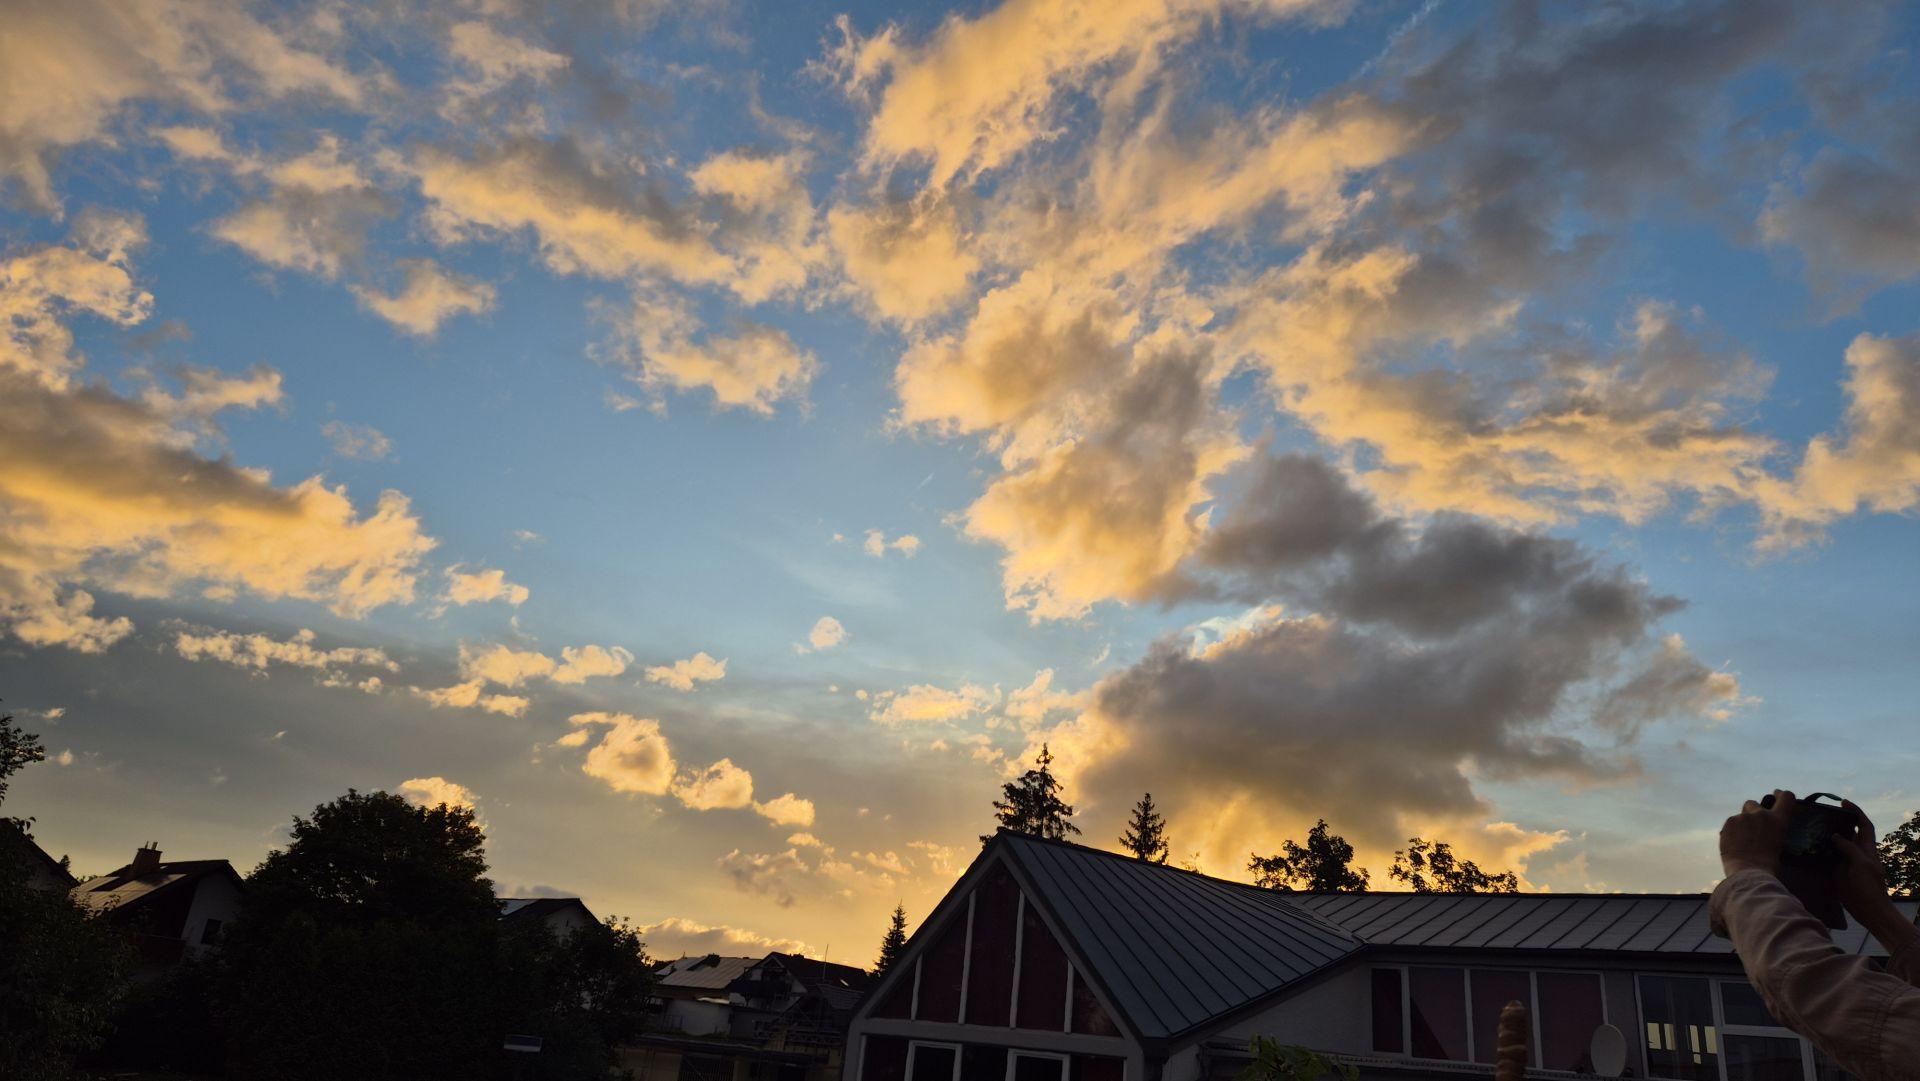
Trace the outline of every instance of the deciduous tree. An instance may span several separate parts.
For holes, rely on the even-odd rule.
[[[1518,893],[1518,877],[1512,870],[1489,874],[1472,861],[1457,858],[1448,843],[1414,837],[1409,840],[1407,849],[1397,851],[1389,875],[1418,893]]]
[[[1255,873],[1257,885],[1281,891],[1330,892],[1351,892],[1367,889],[1369,877],[1365,869],[1353,867],[1354,853],[1353,846],[1341,836],[1332,834],[1326,821],[1321,818],[1309,832],[1306,845],[1301,845],[1290,839],[1284,842],[1281,853],[1265,857],[1250,855],[1248,869]]]

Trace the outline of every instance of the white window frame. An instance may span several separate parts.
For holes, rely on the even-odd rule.
[[[1640,988],[1640,977],[1650,976],[1668,979],[1704,979],[1709,985],[1712,1016],[1715,1030],[1710,1039],[1719,1081],[1731,1081],[1725,1044],[1728,1035],[1796,1040],[1799,1044],[1803,1081],[1815,1081],[1817,1076],[1812,1043],[1789,1028],[1726,1024],[1722,985],[1747,983],[1743,977],[1728,974],[1637,970],[1632,973],[1636,1010],[1636,1037],[1642,1049],[1642,1073],[1650,1081],[1669,1081],[1652,1071],[1646,1032],[1647,1021]]]
[[[905,1070],[905,1081],[915,1081],[915,1060],[921,1047],[939,1048],[951,1051],[953,1058],[953,1064],[950,1081],[959,1081],[962,1055],[962,1044],[931,1040],[909,1039],[909,1047]]]
[[[1479,1064],[1475,1058],[1478,1033],[1473,1014],[1472,973],[1477,970],[1524,972],[1528,976],[1531,1068],[1540,1069],[1543,1050],[1538,976],[1542,971],[1595,977],[1599,982],[1602,1023],[1611,1023],[1604,972],[1596,969],[1574,968],[1545,969],[1515,965],[1409,963],[1405,964],[1371,964],[1368,971],[1380,969],[1397,971],[1400,977],[1401,1050],[1396,1057],[1413,1059],[1411,1019],[1411,969],[1459,969],[1462,973],[1462,1003],[1466,1018],[1468,1041],[1466,1064]],[[1416,1060],[1438,1062],[1454,1060],[1422,1059]],[[1369,1007],[1371,1011],[1371,986],[1369,986]]]
[[[1016,1060],[1021,1057],[1055,1060],[1061,1064],[1061,1081],[1071,1081],[1071,1056],[1063,1053],[1036,1051],[1013,1048],[1008,1048],[1005,1081],[1015,1081],[1016,1073]]]

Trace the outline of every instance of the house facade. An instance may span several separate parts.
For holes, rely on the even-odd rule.
[[[142,969],[149,972],[166,967],[211,948],[240,911],[244,886],[240,877],[226,860],[165,861],[156,845],[138,848],[132,862],[114,871],[88,879],[72,886],[71,896],[87,909],[107,914],[108,921],[131,935]]]
[[[1285,894],[1075,845],[1002,832],[988,844],[855,1012],[849,1031],[847,1081],[1228,1081],[1248,1064],[1255,1035],[1314,1049],[1359,1068],[1364,1079],[1490,1077],[1498,1009],[1515,998],[1529,1005],[1532,1024],[1530,1078],[1592,1077],[1608,1066],[1608,1042],[1625,1047],[1619,1075],[1687,1081],[1837,1081],[1845,1075],[1771,1018],[1745,978],[1729,944],[1708,931],[1706,895]],[[1842,948],[1872,954],[1879,947],[1857,928],[1835,934]]]
[[[847,1027],[871,976],[862,969],[775,951],[762,957],[694,956],[665,963],[656,970],[657,1017],[653,1028],[622,1050],[622,1065],[644,1081],[836,1081],[841,1075]]]

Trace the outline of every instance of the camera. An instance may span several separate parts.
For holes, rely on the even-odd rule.
[[[1835,871],[1842,858],[1830,839],[1836,834],[1852,836],[1860,821],[1858,811],[1839,805],[1840,798],[1830,793],[1816,792],[1799,799],[1793,816],[1788,825],[1782,848],[1780,880],[1803,904],[1811,914],[1834,930],[1847,927],[1847,918],[1836,888]],[[1770,793],[1760,801],[1763,808],[1772,809],[1775,799]]]

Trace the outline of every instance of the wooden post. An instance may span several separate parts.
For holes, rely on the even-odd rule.
[[[1495,1057],[1494,1081],[1523,1081],[1529,1058],[1530,1023],[1528,1010],[1519,1000],[1509,1002],[1502,1010],[1499,1018]]]

